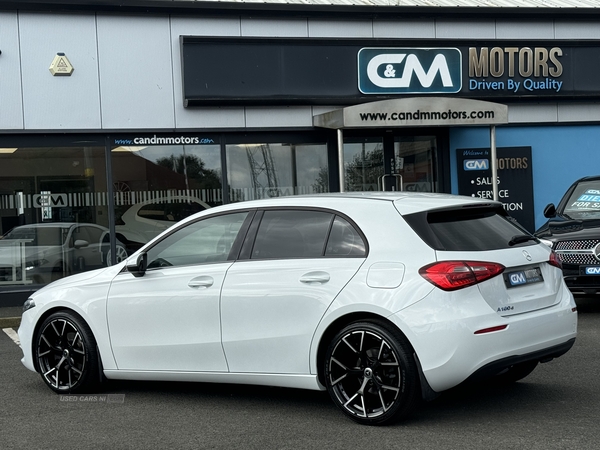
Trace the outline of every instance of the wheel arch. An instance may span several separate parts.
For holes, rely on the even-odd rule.
[[[33,357],[33,361],[34,367],[38,373],[40,369],[38,361],[36,357],[36,347],[35,349],[38,334],[42,325],[46,319],[50,316],[55,313],[64,312],[77,316],[81,321],[87,325],[95,339],[96,339],[92,328],[87,320],[80,314],[75,310],[64,306],[56,306],[45,311],[38,319],[35,325],[34,330],[32,334],[33,338],[31,344],[31,350]],[[101,359],[100,348],[96,342],[96,346],[98,349],[98,354],[101,363]]]
[[[323,370],[326,351],[331,339],[346,326],[354,322],[368,320],[375,321],[383,324],[393,329],[402,335],[406,341],[410,346],[413,355],[415,355],[414,347],[406,335],[398,326],[388,319],[378,314],[369,312],[353,312],[342,316],[333,321],[322,334],[318,345],[316,359],[316,367],[318,379],[321,384],[325,386],[324,374]],[[420,364],[417,364],[420,371]]]

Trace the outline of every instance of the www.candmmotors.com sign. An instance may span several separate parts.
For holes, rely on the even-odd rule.
[[[501,104],[477,100],[443,97],[410,97],[406,98],[386,100],[350,106],[314,116],[313,121],[313,126],[335,129],[385,127],[447,126],[454,125],[493,125],[506,124],[508,120],[508,106]]]
[[[360,91],[365,94],[448,94],[460,92],[462,85],[462,54],[457,48],[363,48],[358,53],[358,86]]]

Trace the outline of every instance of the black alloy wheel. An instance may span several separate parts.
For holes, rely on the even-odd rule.
[[[369,425],[380,425],[394,422],[408,415],[415,407],[418,399],[419,387],[417,369],[410,345],[402,335],[390,325],[376,321],[349,324],[335,336],[327,350],[324,369],[326,386],[334,402],[344,413],[357,422]]]
[[[42,379],[53,390],[58,393],[75,393],[88,391],[97,385],[99,378],[99,366],[97,349],[95,340],[88,326],[78,315],[64,311],[52,314],[44,320],[36,336],[35,345],[35,356]]]

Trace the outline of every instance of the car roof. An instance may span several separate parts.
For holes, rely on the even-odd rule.
[[[328,193],[281,197],[275,197],[267,199],[252,200],[236,203],[232,203],[214,208],[215,212],[219,210],[233,209],[292,206],[315,206],[335,209],[340,206],[340,202],[349,203],[374,201],[393,202],[401,214],[408,214],[422,211],[456,206],[457,207],[469,205],[501,205],[491,200],[450,194],[395,191],[397,192],[358,192]],[[211,213],[207,209],[206,213]]]
[[[600,179],[600,175],[595,175],[593,176],[589,176],[583,177],[575,181],[574,184],[584,181],[599,181]]]
[[[79,224],[72,222],[50,222],[48,223],[41,223],[21,225],[14,228],[68,228]],[[78,225],[82,225],[84,224],[80,224]]]

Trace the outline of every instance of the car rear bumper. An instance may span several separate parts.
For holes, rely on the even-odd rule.
[[[440,392],[458,385],[477,373],[481,376],[516,363],[535,359],[544,360],[562,355],[572,346],[577,334],[577,318],[576,307],[571,292],[563,287],[559,291],[560,301],[553,306],[513,316],[501,316],[484,303],[475,288],[467,297],[464,289],[460,296],[435,294],[390,317],[405,333],[413,346],[421,365],[425,379],[435,392]],[[475,334],[483,330],[505,325],[505,329]]]
[[[576,338],[572,338],[564,343],[538,351],[522,355],[507,357],[487,364],[479,369],[468,378],[467,381],[474,381],[491,377],[499,373],[503,370],[514,365],[531,361],[548,362],[553,359],[561,356],[571,349],[575,342]]]

